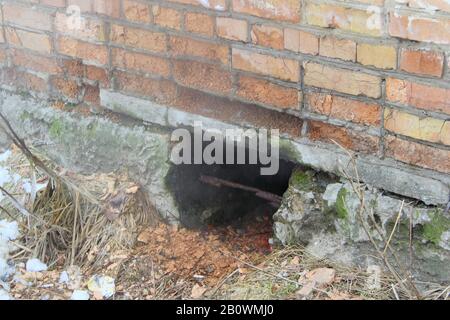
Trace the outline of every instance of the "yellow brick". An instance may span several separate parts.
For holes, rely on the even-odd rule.
[[[357,61],[362,64],[374,66],[378,68],[387,69],[395,69],[397,64],[397,53],[395,48],[393,47],[381,45],[363,44],[359,44],[357,48]]]
[[[441,143],[450,145],[450,139],[448,138],[450,131],[450,123],[443,120],[427,117],[422,118],[418,116],[393,109],[386,109],[384,117],[385,119],[385,128],[390,131],[406,136],[435,143]]]

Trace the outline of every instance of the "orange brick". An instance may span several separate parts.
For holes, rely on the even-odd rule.
[[[120,25],[112,25],[111,30],[111,41],[116,44],[129,46],[129,47],[142,49],[150,51],[159,52],[164,52],[167,50],[167,46],[166,35],[160,32],[155,32],[142,29],[128,27]]]
[[[131,21],[138,22],[147,23],[151,22],[150,17],[150,9],[148,4],[144,4],[144,3],[132,0],[124,0],[123,3],[123,8],[124,14],[126,18],[127,19]]]
[[[337,143],[343,147],[354,151],[372,154],[377,154],[379,150],[379,138],[367,134],[362,132],[353,131],[353,130],[317,121],[309,121],[309,126],[308,135],[309,139],[316,141],[320,141],[331,144]]]
[[[317,55],[319,51],[319,38],[313,34],[293,29],[285,29],[284,34],[284,45],[285,49],[297,52],[305,53],[306,54]]]
[[[295,88],[284,87],[269,81],[241,75],[239,78],[237,92],[236,90],[236,95],[249,101],[255,103],[260,103],[282,109],[299,109],[299,91]]]
[[[90,80],[97,81],[103,86],[101,87],[107,87],[109,84],[109,77],[108,73],[105,69],[93,66],[86,66],[86,78]]]
[[[214,18],[205,14],[189,12],[185,14],[185,29],[190,32],[200,34],[211,37],[214,35]]]
[[[449,174],[450,172],[450,151],[424,145],[414,142],[408,141],[392,136],[387,136],[385,139],[385,144],[386,156],[393,158],[402,162],[438,171]]]
[[[220,68],[214,65],[202,63],[194,61],[184,60],[179,61],[173,61],[173,75],[175,80],[182,85],[196,89],[211,91],[225,95],[230,93],[232,89],[232,81],[231,74],[227,71]]]
[[[304,79],[305,85],[333,90],[354,95],[365,95],[369,97],[378,98],[381,96],[381,78],[377,76],[361,73],[352,70],[340,69],[319,64],[310,62],[304,63],[305,73]]]
[[[106,65],[108,62],[108,49],[104,46],[91,44],[91,43],[84,42],[66,37],[60,37],[58,40],[58,51],[63,54],[73,57],[83,59],[83,63],[84,62],[88,64],[93,64]]]
[[[257,73],[278,78],[284,80],[296,82],[299,81],[299,63],[298,61],[265,55],[249,51],[233,48],[232,53],[232,64],[235,69]]]
[[[173,29],[180,30],[181,28],[181,18],[182,16],[180,12],[174,9],[162,7],[158,5],[154,5],[153,7],[152,5],[152,12],[155,25],[156,24],[165,27]]]
[[[199,57],[211,61],[216,62],[220,62],[224,64],[228,64],[228,54],[229,50],[227,46],[208,42],[204,41],[200,41],[188,38],[181,37],[171,36],[169,40],[170,48],[171,53],[176,56]]]
[[[166,59],[162,58],[124,50],[117,48],[113,48],[112,53],[112,65],[119,68],[127,70],[133,70],[135,71],[164,76],[169,76],[170,72],[170,68],[169,63]]]
[[[310,110],[313,112],[325,115],[332,118],[339,119],[365,125],[378,127],[381,123],[381,107],[377,104],[361,102],[356,100],[348,99],[328,94],[314,93],[307,94],[307,100]]]
[[[320,39],[320,47],[319,54],[323,56],[345,60],[350,61],[356,61],[356,44],[354,41],[345,39],[340,39],[330,36],[325,36]]]
[[[247,41],[247,30],[248,26],[247,21],[243,20],[236,19],[223,17],[217,17],[216,21],[217,31],[218,36],[226,39],[243,41]]]
[[[392,78],[388,78],[386,82],[386,92],[387,100],[404,105],[408,105],[425,110],[440,112],[442,112],[450,115],[450,89],[431,86],[399,79]]]
[[[400,15],[396,13],[390,13],[389,18],[389,32],[391,36],[407,39],[418,41],[429,42],[440,44],[450,44],[450,19],[428,18],[419,17],[408,15]]]
[[[252,15],[270,19],[280,20],[294,22],[300,22],[300,1],[294,0],[266,0],[262,1],[258,0],[232,0],[233,11]]]
[[[405,4],[409,7],[416,8],[425,9],[428,11],[439,11],[450,12],[450,2],[441,0],[396,0],[397,3]]]
[[[400,68],[404,71],[417,74],[428,75],[437,77],[441,77],[443,72],[444,62],[444,56],[442,52],[438,52],[422,50],[406,49],[402,49],[400,59]]]
[[[276,49],[281,50],[284,48],[284,39],[283,30],[279,28],[265,25],[253,25],[251,32],[251,38],[253,43],[259,45]]]
[[[47,81],[33,74],[23,71],[19,71],[15,69],[11,68],[1,69],[1,73],[0,81],[4,84],[14,87],[19,90],[30,91],[45,93],[47,92]]]

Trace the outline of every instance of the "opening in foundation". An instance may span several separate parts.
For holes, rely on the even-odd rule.
[[[238,230],[245,230],[248,225],[266,222],[271,231],[272,225],[272,217],[279,207],[283,194],[287,189],[292,171],[296,165],[291,162],[279,159],[279,171],[274,175],[261,175],[261,168],[266,166],[249,164],[188,164],[174,165],[171,169],[167,182],[174,195],[180,214],[180,224],[185,227],[198,229],[222,227],[229,226]],[[224,163],[226,158],[226,152],[224,152]],[[246,156],[250,150],[246,149]],[[237,155],[236,148],[234,154]]]

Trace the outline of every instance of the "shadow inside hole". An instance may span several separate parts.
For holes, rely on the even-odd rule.
[[[261,175],[261,165],[216,164],[212,165],[200,164],[202,165],[186,164],[172,166],[167,182],[176,200],[180,214],[180,222],[184,227],[198,229],[210,226],[224,226],[229,225],[239,229],[244,228],[247,224],[259,219],[271,220],[273,215],[278,209],[277,205],[256,195],[257,193],[223,185],[219,187],[201,181],[201,176],[213,177],[268,192],[282,197],[288,187],[290,175],[296,164],[283,160],[279,160],[280,166],[277,174],[270,176]]]

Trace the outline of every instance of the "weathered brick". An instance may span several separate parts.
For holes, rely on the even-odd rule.
[[[330,36],[325,36],[320,39],[320,47],[319,54],[323,56],[345,60],[350,61],[356,61],[356,44],[354,41],[345,39],[340,39]]]
[[[296,82],[299,81],[299,62],[294,60],[275,57],[244,50],[232,48],[232,62],[233,68],[237,69],[261,74],[278,78],[284,80]]]
[[[236,95],[249,101],[255,103],[261,103],[283,109],[299,109],[299,100],[301,97],[297,88],[284,87],[269,81],[241,75],[238,81],[238,85]]]
[[[319,51],[319,38],[313,34],[306,32],[298,30],[292,29],[284,29],[284,45],[285,49],[306,54],[317,55]]]
[[[307,3],[305,10],[306,23],[315,26],[327,28],[335,28],[357,33],[375,36],[381,36],[383,33],[383,28],[384,22],[382,14],[378,14],[375,12],[371,12],[368,10],[363,10],[328,4],[321,4]]]
[[[282,50],[284,47],[284,39],[283,30],[279,28],[265,25],[253,25],[251,32],[251,36],[252,42],[258,45],[269,47],[275,49]]]
[[[78,100],[83,88],[77,81],[72,80],[59,76],[55,76],[51,78],[51,84],[53,88],[53,89],[57,95],[62,96],[67,99],[74,100]]]
[[[132,70],[152,74],[164,76],[168,77],[170,73],[170,68],[169,63],[166,59],[162,58],[129,51],[117,48],[113,48],[112,53],[112,66],[127,70]]]
[[[185,29],[190,32],[200,34],[211,37],[214,35],[214,18],[205,14],[189,12],[185,14]]]
[[[115,82],[118,90],[130,94],[137,94],[160,103],[171,103],[176,98],[177,92],[176,85],[172,82],[173,81],[147,78],[139,75],[116,71],[114,75]]]
[[[5,33],[7,41],[14,46],[18,46],[37,51],[43,53],[51,53],[52,49],[52,45],[50,37],[45,34],[37,33],[13,28],[9,27],[5,27]]]
[[[48,13],[41,11],[35,9],[30,6],[25,6],[17,4],[9,3],[5,3],[3,6],[3,11],[4,21],[30,28],[35,29],[47,31],[51,31],[52,28],[51,17]]]
[[[316,93],[309,93],[306,98],[310,109],[313,112],[325,115],[329,117],[366,125],[380,127],[381,119],[381,108],[379,105],[372,103],[367,103],[328,94]]]
[[[153,19],[155,24],[165,27],[173,29],[180,30],[181,28],[181,22],[182,14],[178,11],[174,9],[163,7],[155,4],[152,8]]]
[[[19,90],[28,91],[32,91],[46,94],[47,90],[47,81],[44,79],[34,74],[28,72],[22,71],[12,68],[6,68],[4,69],[0,69],[0,81],[4,84],[10,86]]]
[[[220,68],[214,65],[202,63],[194,61],[184,60],[179,61],[173,61],[173,75],[175,80],[182,85],[193,88],[198,89],[216,92],[225,95],[230,93],[232,89],[232,81],[231,74],[227,71]]]
[[[395,69],[397,65],[397,52],[396,48],[390,46],[380,45],[375,45],[363,43],[357,44],[357,61],[362,64],[372,66],[383,69]]]
[[[227,46],[204,41],[200,41],[188,38],[181,37],[171,36],[169,40],[170,50],[171,53],[176,56],[183,56],[200,57],[207,60],[211,61],[220,62],[224,64],[228,64],[228,55],[229,50]]]
[[[108,62],[108,51],[105,46],[97,45],[73,39],[66,37],[59,37],[58,40],[58,51],[61,53],[69,56],[83,59],[83,63],[84,62],[88,64],[93,64],[106,65]]]
[[[257,0],[232,0],[233,11],[248,14],[265,18],[272,19],[294,22],[300,22],[300,1],[294,0],[267,0],[263,1]]]
[[[439,11],[450,12],[450,2],[443,0],[396,0],[397,3],[401,4],[405,4],[409,7],[414,8],[426,9],[428,11],[426,12],[435,11]]]
[[[208,1],[200,0],[169,0],[167,1],[174,2],[184,4],[196,5],[197,6],[202,6],[206,8],[218,11],[225,11],[227,7],[226,4],[226,0],[206,0]]]
[[[248,126],[252,126],[257,128],[278,129],[282,134],[286,134],[292,137],[299,137],[301,133],[303,121],[299,118],[295,116],[261,107],[253,104],[243,103],[223,97],[212,96],[196,90],[180,87],[178,96],[174,106],[184,111],[223,121],[229,123]]]
[[[121,0],[93,0],[92,3],[92,11],[95,13],[101,14],[117,18],[120,16],[120,4]]]
[[[316,141],[320,141],[331,144],[335,144],[336,143],[345,148],[348,149],[359,152],[373,154],[377,154],[379,150],[379,137],[371,136],[363,132],[356,131],[346,128],[332,125],[327,123],[316,121],[308,121],[309,126],[308,135],[309,139]]]
[[[450,115],[450,89],[431,86],[399,79],[392,78],[388,78],[386,82],[386,92],[387,100],[396,103],[413,106],[420,109],[445,113]]]
[[[381,78],[377,76],[361,73],[352,70],[340,69],[319,64],[310,62],[304,63],[305,73],[304,79],[305,85],[333,90],[354,95],[365,95],[369,97],[378,98],[381,96]]]
[[[57,31],[66,35],[84,40],[100,41],[101,42],[106,40],[105,28],[103,22],[99,20],[87,18],[83,17],[82,22],[78,25],[72,22],[73,18],[71,15],[67,15],[64,13],[56,13],[55,22],[55,28]]]
[[[450,173],[450,151],[420,144],[419,143],[405,140],[392,136],[387,136],[385,139],[385,148],[386,156],[391,157],[402,162],[403,162],[425,168],[427,168],[446,173]]]
[[[132,0],[124,0],[123,3],[123,8],[124,14],[126,18],[127,19],[134,22],[138,22],[147,23],[151,22],[150,15],[150,10],[149,5],[144,3]]]
[[[391,36],[407,39],[418,41],[429,42],[440,44],[450,44],[450,19],[426,18],[417,16],[401,15],[391,12],[389,16],[389,32]]]
[[[242,20],[238,19],[223,17],[217,17],[216,21],[217,35],[220,37],[231,40],[247,41],[247,32],[248,24],[246,20]]]
[[[400,59],[400,69],[411,73],[441,77],[443,72],[444,62],[444,56],[442,52],[438,52],[425,50],[402,49]]]
[[[56,74],[62,72],[62,70],[58,64],[57,58],[50,58],[21,50],[14,49],[11,54],[12,62],[14,65],[23,67],[32,70],[45,73],[52,74]]]
[[[166,36],[164,33],[129,27],[124,26],[120,25],[112,25],[111,30],[111,41],[116,44],[157,52],[165,52],[167,49],[167,45]]]
[[[393,132],[399,134],[417,139],[436,143],[440,143],[450,145],[450,125],[446,121],[429,117],[421,117],[401,111],[387,108],[384,115],[385,123],[385,129]]]
[[[106,87],[109,86],[109,76],[107,70],[94,66],[88,66],[90,65],[86,66],[85,77],[90,80],[94,81],[98,81],[102,87]]]

